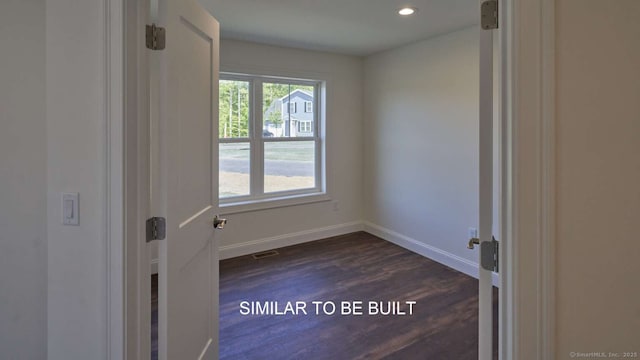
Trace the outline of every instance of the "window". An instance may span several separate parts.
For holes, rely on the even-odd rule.
[[[311,121],[302,121],[300,122],[299,123],[299,132],[302,133],[308,133],[312,131],[311,129],[312,123]]]
[[[324,194],[323,150],[320,132],[320,113],[322,103],[319,98],[322,82],[316,81],[229,74],[221,74],[219,97],[219,194],[221,207],[235,207],[252,209],[251,204],[259,204],[264,208],[269,202],[296,199],[312,198]],[[304,104],[304,112],[297,113],[297,103]]]

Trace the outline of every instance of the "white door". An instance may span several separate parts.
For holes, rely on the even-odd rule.
[[[159,123],[158,160],[151,162],[159,167],[157,191],[152,191],[153,207],[163,209],[166,220],[166,239],[159,241],[159,306],[158,347],[159,359],[218,359],[218,256],[213,225],[214,214],[218,211],[218,151],[216,141],[218,132],[219,23],[193,0],[159,0],[159,26],[166,28],[166,49],[156,52],[159,59]]]
[[[482,17],[480,33],[480,56],[479,60],[480,68],[479,137],[479,239],[480,243],[479,262],[479,360],[488,360],[493,359],[493,290],[492,275],[493,251],[495,244],[493,240],[494,228],[494,202],[496,198],[494,191],[494,165],[500,165],[494,162],[494,128],[494,35],[497,31],[492,28],[491,21],[485,17],[487,13],[494,13],[492,6],[496,6],[495,13],[497,22],[497,2],[481,0],[480,4]],[[496,201],[497,205],[501,201]]]

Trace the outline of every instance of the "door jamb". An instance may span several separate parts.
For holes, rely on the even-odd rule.
[[[502,233],[505,240],[501,250],[503,270],[501,277],[500,312],[500,359],[551,359],[555,357],[555,132],[555,0],[503,0],[501,4],[502,87],[503,147]]]
[[[135,359],[149,359],[151,351],[151,311],[141,311],[141,308],[149,308],[151,303],[150,264],[149,247],[146,242],[146,220],[150,215],[149,180],[150,164],[149,149],[150,139],[149,74],[148,51],[145,45],[145,26],[149,21],[149,0],[121,1],[125,2],[123,45],[125,49],[123,60],[125,65],[123,89],[125,96],[124,123],[125,155],[123,159],[125,170],[125,217],[124,250],[125,272],[124,284],[126,291],[124,321],[126,335],[122,358]]]
[[[554,14],[555,0],[503,0],[501,9],[502,25],[503,93],[502,110],[504,122],[503,133],[503,243],[502,250],[504,270],[501,282],[500,354],[502,359],[530,358],[534,359],[551,358],[555,355],[555,280],[555,255],[554,251],[555,229],[555,43]],[[125,214],[142,224],[139,211],[131,211],[128,199],[132,195],[126,188],[133,175],[138,183],[138,176],[125,171],[128,161],[137,161],[138,154],[127,140],[128,121],[126,116],[129,112],[131,95],[127,87],[127,78],[137,74],[125,61],[130,55],[126,50],[127,23],[124,0],[104,0],[105,43],[105,146],[104,171],[107,182],[105,191],[106,287],[106,359],[138,358],[140,326],[130,318],[136,312],[139,291],[128,291],[137,287],[139,264],[132,260],[125,245],[138,240],[126,229]]]
[[[104,198],[103,203],[105,216],[104,221],[106,293],[105,310],[105,359],[123,359],[126,339],[125,298],[125,279],[126,274],[124,241],[125,237],[125,170],[124,166],[125,148],[124,126],[125,96],[125,65],[123,61],[125,49],[123,39],[125,29],[124,22],[124,0],[104,0],[103,6],[104,18],[104,36],[103,41],[104,63],[104,104],[105,108],[103,173],[105,178]]]
[[[149,358],[150,346],[149,339],[150,314],[141,314],[139,310],[140,301],[149,301],[150,293],[144,290],[140,274],[145,265],[139,263],[140,239],[144,239],[144,221],[138,219],[146,218],[147,206],[143,195],[145,182],[141,180],[146,174],[140,166],[145,160],[143,148],[145,143],[144,124],[138,119],[146,119],[144,106],[140,106],[139,77],[141,73],[139,59],[143,51],[131,51],[144,43],[140,23],[145,21],[139,14],[147,0],[126,1],[122,0],[103,0],[104,42],[104,93],[105,98],[104,149],[103,169],[106,182],[104,192],[105,280],[105,315],[107,320],[105,326],[105,359],[132,359]]]

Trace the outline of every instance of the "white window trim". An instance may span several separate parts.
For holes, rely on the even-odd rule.
[[[302,133],[310,133],[312,130],[312,125],[313,121],[311,120],[301,120],[298,122],[299,132]]]
[[[251,148],[250,165],[250,195],[219,198],[219,206],[222,213],[227,214],[259,210],[304,204],[331,200],[326,191],[326,159],[324,133],[324,124],[325,118],[323,110],[326,81],[303,79],[275,77],[221,72],[220,80],[248,81],[250,94],[249,115],[249,138],[240,138],[218,139],[218,144],[229,143],[248,142]],[[262,87],[265,82],[270,83],[293,84],[314,87],[315,108],[312,129],[314,135],[290,138],[263,137]],[[269,193],[264,194],[264,144],[268,142],[286,142],[289,141],[315,141],[315,186],[311,188]]]
[[[313,102],[311,101],[305,101],[305,113],[312,113],[313,111]]]
[[[257,199],[242,201],[236,201],[232,203],[224,204],[220,203],[220,210],[222,215],[241,213],[292,206],[331,201],[331,197],[326,192],[321,192],[317,193],[304,193],[296,195],[290,195],[278,197],[271,197],[263,199]]]

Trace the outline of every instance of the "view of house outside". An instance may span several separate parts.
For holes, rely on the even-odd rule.
[[[249,82],[240,80],[221,80],[219,100],[219,135],[220,139],[219,152],[219,188],[220,198],[252,195],[250,188],[250,176],[264,176],[264,194],[268,193],[311,188],[315,188],[315,141],[304,139],[314,136],[315,127],[314,120],[315,109],[314,94],[314,87],[294,84],[264,82],[262,86],[263,110],[262,134],[255,134],[254,139],[250,139],[251,120],[250,115],[251,102]],[[264,174],[257,174],[252,170],[251,157],[251,146],[259,146],[262,141],[264,148]],[[277,141],[281,138],[285,139],[300,138],[300,141]],[[252,141],[260,138],[260,142]]]

